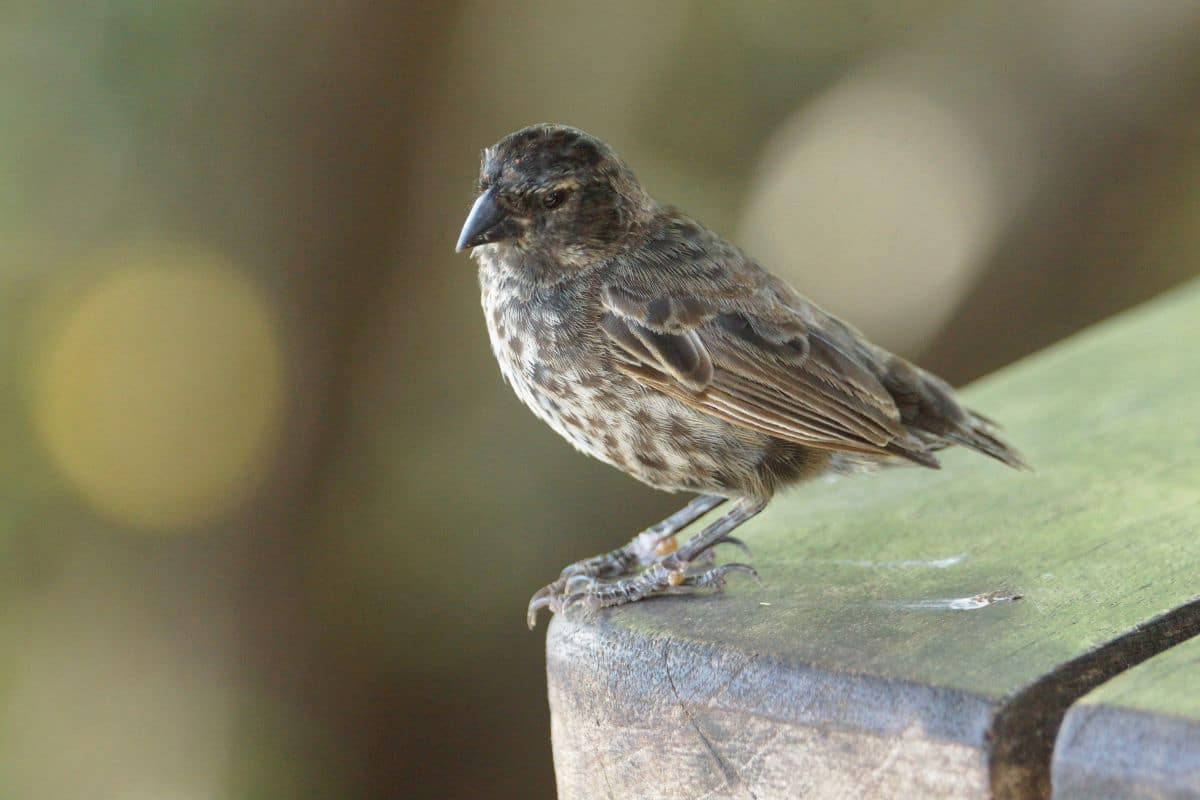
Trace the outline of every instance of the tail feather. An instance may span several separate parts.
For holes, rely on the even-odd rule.
[[[967,419],[963,425],[957,426],[945,434],[946,439],[991,457],[1015,469],[1032,472],[1033,469],[1021,453],[1001,438],[999,425],[987,418],[967,409]]]
[[[933,450],[937,449],[936,445],[932,446],[928,442],[924,442],[918,439],[910,438],[911,439],[894,441],[884,448],[887,452],[905,459],[912,463],[932,469],[940,469],[941,465]]]
[[[930,451],[936,451],[953,444],[961,445],[991,457],[1015,469],[1033,471],[1024,457],[1002,437],[1000,425],[984,415],[971,411],[960,404],[952,387],[943,380],[897,356],[882,351],[878,363],[880,381],[892,396],[903,424]],[[912,460],[923,462],[907,453],[899,453]]]

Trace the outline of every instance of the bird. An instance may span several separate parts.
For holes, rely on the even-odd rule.
[[[612,551],[571,564],[530,599],[526,622],[532,630],[541,608],[556,614],[577,605],[595,609],[657,597],[723,589],[730,572],[758,573],[747,563],[715,564],[714,548],[725,543],[746,547],[732,532],[762,511],[780,490],[823,475],[861,472],[903,463],[938,469],[937,451],[957,444],[1015,468],[1028,469],[1027,461],[1003,438],[998,423],[960,403],[949,383],[881,347],[804,296],[737,247],[679,209],[654,200],[611,146],[580,129],[546,122],[517,130],[483,151],[476,196],[455,247],[476,260],[487,330],[502,376],[529,409],[578,449],[659,490],[696,494],[683,508]],[[728,503],[724,512],[682,545],[675,536],[713,510]]]

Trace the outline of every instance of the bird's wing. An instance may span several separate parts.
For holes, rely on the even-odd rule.
[[[838,331],[825,332],[806,323],[788,295],[772,282],[759,285],[744,297],[704,297],[680,294],[654,296],[611,285],[601,291],[605,312],[600,323],[617,356],[617,368],[643,384],[733,424],[810,447],[863,453],[901,455],[934,467],[936,461],[905,429],[892,396],[852,351],[837,342]]]

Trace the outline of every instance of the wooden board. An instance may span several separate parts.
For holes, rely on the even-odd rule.
[[[762,582],[738,581],[721,597],[658,599],[595,614],[579,612],[554,620],[546,643],[554,751],[560,797],[716,798],[721,797],[1046,797],[1053,737],[1069,704],[1105,679],[1200,630],[1200,284],[1194,284],[991,376],[965,392],[971,406],[1002,421],[1038,472],[1016,473],[970,452],[947,452],[941,472],[912,468],[807,485],[783,497],[738,533],[752,546]]]
[[[1054,799],[1070,800],[1138,799],[1179,800],[1200,798],[1200,639],[1191,639],[1114,678],[1086,696],[1069,710],[1056,743],[1052,768]]]

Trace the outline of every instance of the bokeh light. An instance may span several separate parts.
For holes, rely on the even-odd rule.
[[[743,228],[749,249],[773,269],[785,274],[803,291],[835,312],[868,327],[868,333],[910,353],[938,329],[979,268],[997,221],[998,203],[990,154],[955,113],[919,88],[889,79],[859,78],[838,86],[783,127],[761,160],[760,178],[745,212]]]
[[[207,520],[231,507],[260,482],[282,413],[282,357],[272,316],[261,294],[247,278],[215,253],[186,247],[156,244],[103,252],[88,269],[102,277],[62,311],[33,356],[33,414],[42,443],[67,480],[101,513],[142,530],[174,530]]]

